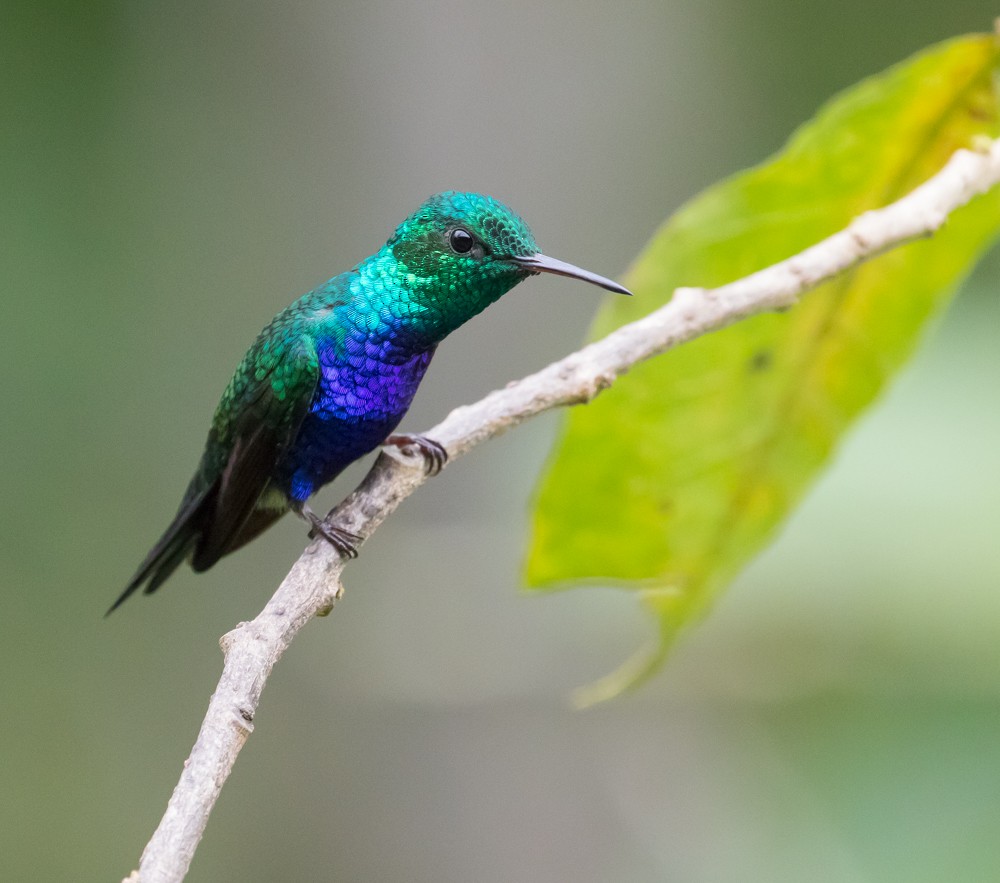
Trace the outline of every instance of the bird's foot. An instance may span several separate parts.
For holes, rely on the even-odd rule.
[[[389,435],[383,444],[387,446],[391,445],[402,449],[414,447],[424,456],[426,474],[433,476],[439,473],[448,460],[448,453],[441,444],[424,436],[407,434]]]
[[[310,540],[321,536],[325,539],[343,556],[350,559],[358,557],[357,545],[364,539],[360,536],[337,527],[322,519],[307,505],[303,504],[294,510],[312,526],[309,535]]]

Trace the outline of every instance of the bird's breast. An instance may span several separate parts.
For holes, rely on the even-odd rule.
[[[408,408],[431,360],[433,350],[410,354],[401,351],[393,342],[374,339],[348,339],[339,345],[320,346],[318,352],[321,374],[311,410],[316,415],[344,419],[369,419],[378,420],[402,416]]]
[[[352,462],[373,450],[396,428],[409,406],[433,354],[430,350],[404,357],[373,344],[345,350],[337,345],[317,346],[321,374],[311,406],[293,443],[285,453],[277,470],[276,488],[292,499],[305,500],[320,487],[330,481]]]

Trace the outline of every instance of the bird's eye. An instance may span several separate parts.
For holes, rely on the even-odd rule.
[[[471,251],[474,245],[474,238],[468,231],[462,228],[454,228],[449,235],[449,243],[453,251],[459,254],[465,254]]]

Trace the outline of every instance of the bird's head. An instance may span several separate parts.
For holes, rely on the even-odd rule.
[[[396,229],[386,246],[393,256],[402,275],[410,280],[410,284],[451,302],[466,313],[464,320],[479,312],[519,282],[536,273],[547,272],[579,279],[622,294],[631,293],[613,281],[541,254],[529,227],[513,210],[488,195],[447,191],[431,197]]]

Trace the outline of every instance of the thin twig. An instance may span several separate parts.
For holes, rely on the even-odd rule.
[[[676,290],[670,304],[472,405],[457,408],[426,434],[444,446],[451,460],[530,418],[552,408],[589,401],[634,364],[756,313],[789,307],[814,286],[886,250],[935,232],[953,211],[1000,182],[1000,141],[991,141],[978,151],[958,150],[940,172],[898,202],[858,217],[844,230],[793,257],[740,280],[713,290],[686,288]],[[340,580],[345,563],[327,542],[317,541],[305,550],[260,614],[250,623],[241,623],[221,639],[225,660],[223,672],[198,736],[160,824],[143,853],[139,869],[127,879],[144,883],[171,883],[184,879],[213,805],[251,731],[261,692],[273,667],[297,633],[312,617],[329,612],[342,592]],[[426,479],[421,456],[395,451],[381,454],[362,484],[329,516],[337,525],[366,538]]]

